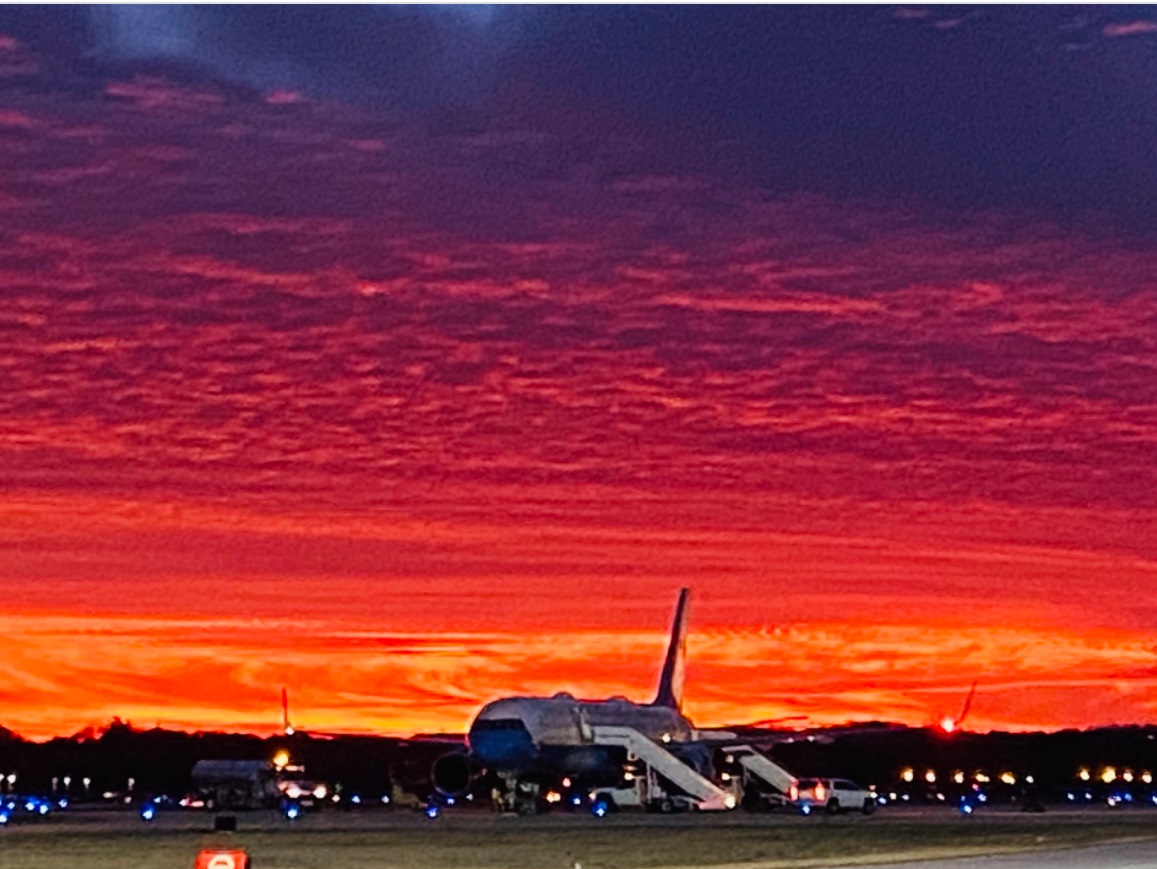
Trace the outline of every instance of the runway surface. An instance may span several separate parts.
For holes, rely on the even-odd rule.
[[[873,864],[871,869],[1157,869],[1157,842],[1134,842],[1101,845],[1069,849],[1038,851],[1026,853],[885,864]],[[863,863],[846,865],[837,869],[863,869]]]
[[[259,867],[287,869],[367,869],[386,865],[414,869],[569,869],[577,863],[588,869],[787,869],[864,866],[904,869],[1157,869],[1157,809],[1116,810],[1105,807],[1058,808],[1039,814],[994,807],[967,818],[944,806],[885,808],[873,815],[813,816],[735,813],[699,813],[665,816],[626,812],[600,819],[588,813],[553,813],[536,817],[499,816],[485,810],[449,811],[433,822],[419,812],[368,806],[360,810],[311,812],[292,822],[271,810],[236,814],[237,832],[214,833],[212,812],[163,811],[146,824],[133,807],[75,808],[43,819],[20,816],[0,832],[0,869],[169,869],[191,866],[201,848],[244,847]],[[977,857],[1004,851],[1006,856]]]

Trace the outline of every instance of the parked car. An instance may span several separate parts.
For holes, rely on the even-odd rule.
[[[845,779],[815,778],[799,779],[794,793],[790,795],[793,802],[806,812],[822,809],[831,814],[835,814],[843,811],[858,810],[866,814],[874,813],[877,805],[877,794],[853,782]]]

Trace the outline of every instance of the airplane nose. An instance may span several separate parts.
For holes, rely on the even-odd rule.
[[[534,746],[529,731],[520,719],[490,719],[475,721],[468,735],[468,742],[472,753],[485,764],[516,763],[533,753]]]

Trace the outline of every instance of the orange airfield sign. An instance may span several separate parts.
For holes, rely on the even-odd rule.
[[[245,850],[223,850],[210,849],[202,851],[198,854],[194,869],[249,869],[249,858]]]

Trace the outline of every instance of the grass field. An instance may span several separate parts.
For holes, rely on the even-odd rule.
[[[1007,813],[964,818],[943,810],[923,813],[880,813],[875,817],[809,818],[737,815],[663,818],[625,815],[600,821],[586,816],[554,816],[531,819],[499,818],[489,815],[446,817],[433,822],[410,815],[332,816],[306,818],[292,826],[266,816],[241,816],[237,834],[205,833],[209,816],[172,816],[146,826],[129,813],[55,820],[0,830],[0,869],[191,869],[200,847],[246,847],[257,869],[575,869],[655,869],[662,867],[812,867],[1076,845],[1127,839],[1157,838],[1157,819],[1149,814],[1101,811],[1035,816]]]

